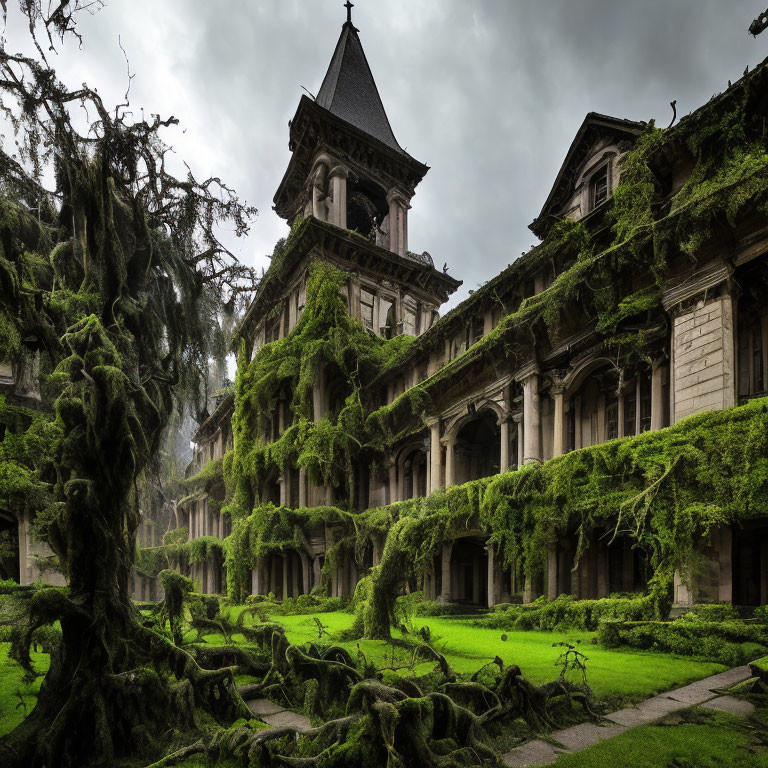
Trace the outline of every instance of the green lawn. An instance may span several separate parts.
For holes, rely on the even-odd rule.
[[[38,676],[31,684],[23,682],[23,671],[20,666],[8,658],[10,643],[0,643],[0,736],[4,735],[16,727],[33,708],[36,702],[38,692],[43,678]],[[36,671],[43,673],[47,672],[50,657],[46,654],[31,652]],[[17,694],[21,693],[21,700]]]
[[[755,726],[727,715],[695,708],[682,714],[682,720],[688,719],[693,722],[680,722],[681,715],[672,716],[656,724],[638,727],[577,754],[559,757],[555,768],[615,768],[622,765],[634,768],[738,768],[768,768],[768,750],[755,748],[753,737],[758,734]]]
[[[559,641],[580,642],[579,648],[587,657],[588,680],[598,698],[621,697],[638,700],[726,669],[722,665],[654,652],[604,649],[590,643],[595,632],[508,631],[506,642],[501,640],[502,631],[477,627],[461,617],[418,617],[413,620],[415,628],[429,626],[433,641],[458,673],[471,673],[498,655],[506,664],[517,663],[525,676],[538,684],[554,679],[560,672],[555,663],[563,649],[552,645]],[[319,640],[316,624],[312,615],[276,616],[272,620],[285,626],[289,641],[295,644]],[[364,640],[359,642],[340,642],[354,657],[358,647],[368,658],[380,665],[390,665],[392,658],[392,647],[385,642]],[[331,635],[323,637],[323,642],[333,641],[335,634],[351,626],[354,616],[345,612],[316,614]],[[422,664],[415,671],[420,674],[426,672],[434,664]],[[401,651],[396,656],[402,664],[406,659],[406,655]]]

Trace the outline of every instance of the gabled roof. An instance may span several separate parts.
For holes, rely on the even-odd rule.
[[[326,109],[338,117],[379,140],[389,147],[399,152],[403,152],[393,133],[372,74],[355,27],[348,21],[343,25],[341,34],[328,69],[315,101],[317,105]]]
[[[554,217],[570,194],[575,180],[574,176],[592,146],[597,139],[607,134],[633,140],[648,128],[648,123],[628,120],[591,112],[586,116],[571,145],[541,212],[528,227],[542,239],[554,222]]]

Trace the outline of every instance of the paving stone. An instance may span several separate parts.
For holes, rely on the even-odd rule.
[[[680,701],[690,705],[701,704],[714,698],[713,690],[731,686],[750,677],[749,667],[745,665],[728,670],[690,684],[680,688],[663,693],[662,696]]]
[[[707,682],[709,689],[714,689],[728,687],[751,677],[751,674],[748,665],[743,665],[723,672],[716,675],[712,676],[701,682]]]
[[[752,703],[726,695],[718,697],[701,705],[704,707],[723,712],[739,717],[747,717],[755,711],[755,707]]]
[[[644,724],[653,721],[660,716],[649,710],[645,710],[634,707],[630,707],[609,714],[605,716],[607,720],[629,728]]]
[[[614,723],[606,726],[602,726],[591,723],[584,723],[560,731],[554,732],[551,737],[571,751],[580,751],[596,744],[604,739],[613,737],[627,730],[625,726]]]
[[[293,727],[299,730],[307,730],[312,727],[308,718],[302,715],[286,710],[274,714],[262,716],[264,721],[275,728]]]
[[[525,768],[529,766],[537,766],[550,765],[556,761],[559,753],[554,750],[553,746],[541,740],[535,740],[526,743],[518,747],[503,755],[502,759],[507,768]]]
[[[650,714],[650,719],[656,719],[676,710],[684,708],[686,704],[670,698],[664,695],[660,695],[646,700],[637,705],[637,709]]]
[[[252,699],[245,702],[251,711],[258,716],[271,715],[284,711],[284,707],[275,703],[268,699],[263,698],[259,699]]]
[[[668,698],[689,705],[694,705],[701,704],[715,697],[715,694],[710,689],[706,680],[704,680],[673,690],[661,694],[662,697]]]

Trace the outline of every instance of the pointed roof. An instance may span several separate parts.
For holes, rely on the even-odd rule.
[[[392,149],[403,152],[393,133],[356,29],[348,20],[344,25],[330,64],[315,102],[338,117],[377,139]]]
[[[543,240],[556,219],[564,202],[572,192],[577,171],[586,158],[591,146],[597,138],[606,135],[633,140],[647,129],[648,123],[618,118],[590,111],[586,116],[570,147],[552,188],[541,211],[535,220],[529,225],[529,229]]]

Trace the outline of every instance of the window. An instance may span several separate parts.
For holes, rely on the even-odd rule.
[[[609,167],[607,163],[602,168],[595,172],[590,180],[590,187],[591,209],[594,209],[606,200],[608,196],[608,173]]]
[[[627,437],[635,435],[636,427],[637,403],[635,393],[625,395],[624,402],[624,430],[623,435]]]
[[[740,314],[738,325],[738,354],[739,394],[742,400],[765,393],[768,388],[766,384],[766,371],[768,360],[768,315],[760,316],[755,307],[750,307],[750,312]]]
[[[416,323],[418,306],[416,300],[412,297],[407,295],[403,297],[402,304],[403,308],[402,329],[402,333],[414,336],[416,335]]]
[[[384,296],[380,296],[379,317],[380,322],[379,327],[380,335],[384,338],[389,339],[396,335],[395,303],[394,299],[391,299]]]
[[[366,328],[373,330],[374,304],[374,295],[370,292],[362,288],[361,293],[361,312],[362,320]]]
[[[618,402],[614,400],[606,405],[606,440],[611,440],[618,437]]]
[[[268,320],[266,331],[266,343],[270,343],[279,339],[280,337],[280,329],[281,319],[279,315],[272,319]]]

